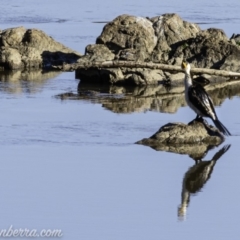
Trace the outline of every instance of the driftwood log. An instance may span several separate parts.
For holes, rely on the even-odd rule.
[[[142,68],[159,69],[164,71],[175,72],[181,72],[182,70],[180,66],[169,65],[165,64],[155,63],[144,62],[122,61],[109,61],[99,62],[95,61],[97,62],[88,62],[80,63],[66,64],[59,66],[53,66],[54,70],[55,69],[66,71],[73,71],[79,69],[100,68]],[[222,70],[213,69],[199,68],[191,68],[191,72],[197,74],[206,74],[219,76],[226,77],[240,77],[240,73]]]

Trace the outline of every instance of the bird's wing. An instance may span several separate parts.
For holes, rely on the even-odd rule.
[[[195,108],[199,110],[203,115],[209,117],[213,119],[216,119],[216,115],[212,100],[211,99],[205,90],[202,86],[197,84],[196,86],[193,86],[189,88],[188,93],[189,100]]]

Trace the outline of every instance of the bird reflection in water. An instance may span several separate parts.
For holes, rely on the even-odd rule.
[[[182,186],[181,200],[181,204],[178,209],[178,214],[179,220],[184,220],[185,214],[186,216],[186,211],[190,201],[190,198],[191,194],[195,194],[199,192],[210,178],[214,167],[217,161],[222,155],[228,151],[231,145],[226,145],[218,151],[213,157],[212,160],[206,161],[196,160],[196,164],[188,169],[184,176]]]

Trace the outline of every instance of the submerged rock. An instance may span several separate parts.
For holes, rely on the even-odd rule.
[[[23,27],[17,27],[4,30],[5,31],[0,32],[0,66],[4,69],[11,69],[36,68],[34,69],[43,68],[48,68],[54,65],[61,65],[65,63],[73,63],[77,61],[81,55],[71,49],[56,41],[42,31],[37,29],[26,29]]]

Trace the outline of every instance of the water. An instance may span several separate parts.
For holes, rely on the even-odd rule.
[[[66,92],[77,93],[78,82],[75,78],[73,72],[44,75],[38,72],[33,74],[18,73],[1,76],[0,89],[1,110],[0,131],[1,157],[0,180],[0,229],[7,229],[12,225],[14,229],[24,228],[41,230],[46,229],[61,229],[63,233],[62,239],[163,239],[238,239],[240,231],[238,227],[240,191],[238,187],[240,162],[237,157],[240,153],[239,144],[240,140],[239,117],[237,109],[239,105],[239,94],[222,100],[221,105],[216,107],[217,114],[233,135],[226,140],[224,144],[231,144],[231,148],[217,161],[210,179],[199,193],[191,197],[185,220],[178,219],[178,208],[181,202],[182,183],[185,172],[196,163],[188,156],[154,150],[148,147],[134,144],[138,140],[152,135],[163,125],[169,122],[188,122],[196,116],[188,107],[173,107],[172,114],[163,110],[157,111],[152,105],[148,97],[139,107],[130,107],[136,96],[125,100],[130,111],[115,111],[111,108],[112,98],[105,92],[100,100],[93,97],[76,100],[62,100],[54,96]],[[99,2],[95,0],[84,2],[74,0],[64,1],[51,0],[46,4],[41,1],[20,0],[16,1],[9,0],[2,3],[0,10],[0,28],[4,29],[21,25],[27,28],[36,28],[41,29],[65,45],[83,53],[86,45],[95,42],[96,37],[100,35],[105,22],[109,21],[121,14],[126,13],[141,16],[154,16],[169,12],[176,12],[186,20],[199,23],[203,29],[210,27],[223,28],[229,37],[234,33],[238,33],[240,21],[238,10],[240,6],[239,1],[192,1],[186,0],[177,3],[171,0],[166,2],[156,1],[109,1]],[[222,145],[209,151],[203,159],[211,160],[215,153],[221,149]],[[121,93],[117,96],[122,101],[121,88],[116,90]]]

